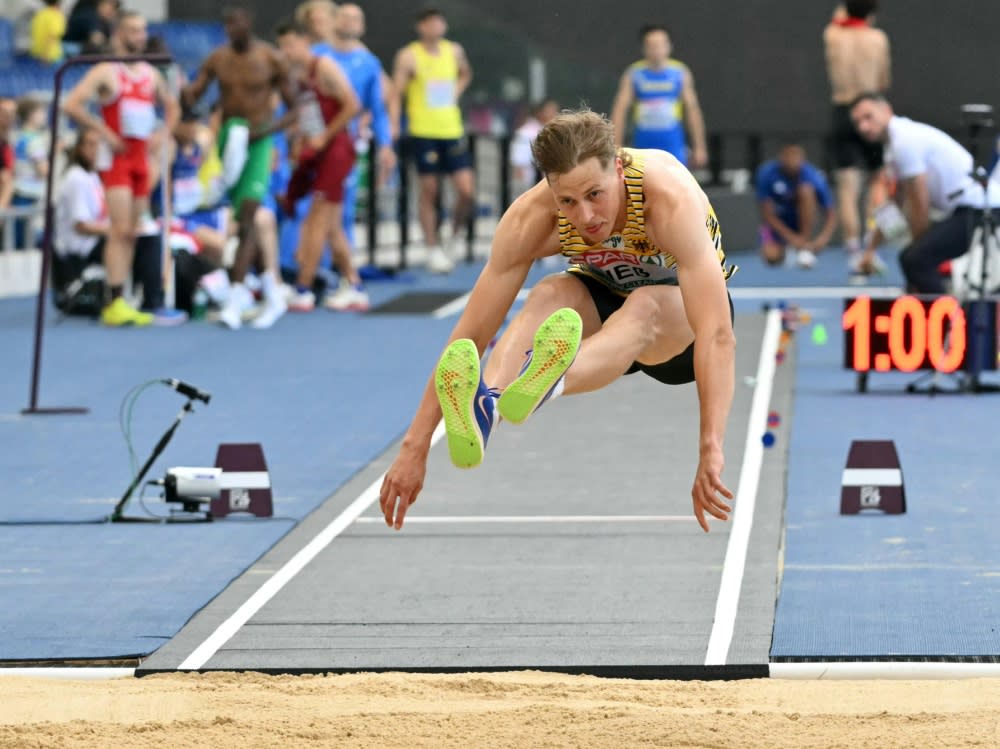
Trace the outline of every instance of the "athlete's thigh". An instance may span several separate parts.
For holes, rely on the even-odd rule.
[[[105,188],[105,201],[108,217],[113,227],[120,231],[131,230],[135,224],[134,209],[134,198],[130,187],[118,185]]]
[[[694,333],[687,318],[679,286],[662,284],[641,287],[631,292],[617,315],[633,315],[644,319],[655,332],[654,338],[638,356],[637,361],[644,364],[656,364],[664,362],[683,352],[694,340]]]
[[[602,323],[595,301],[587,287],[583,282],[572,274],[564,272],[548,276],[540,281],[530,291],[524,306],[518,316],[528,318],[539,323],[555,311],[567,307],[574,309],[580,314],[583,325],[583,338],[589,337],[601,329]]]

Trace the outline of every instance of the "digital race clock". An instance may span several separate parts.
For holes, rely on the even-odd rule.
[[[997,305],[995,301],[962,304],[956,298],[948,296],[930,297],[903,296],[895,299],[861,296],[845,300],[842,324],[844,331],[844,367],[860,372],[916,371],[922,369],[932,369],[947,373],[967,368],[974,357],[978,358],[981,370],[997,369]]]

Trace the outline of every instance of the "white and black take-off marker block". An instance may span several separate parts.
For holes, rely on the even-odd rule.
[[[842,478],[840,514],[856,514],[864,510],[877,510],[889,514],[901,514],[906,512],[905,492],[902,472],[897,452],[893,441],[872,441],[854,440],[851,445]]]
[[[215,466],[223,469],[221,479],[222,489],[220,497],[211,502],[211,515],[216,518],[221,518],[234,513],[250,514],[259,517],[271,517],[273,513],[272,491],[270,478],[262,447],[259,443],[238,443],[236,444],[220,444],[217,451]]]

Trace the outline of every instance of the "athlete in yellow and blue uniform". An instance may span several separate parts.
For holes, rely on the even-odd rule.
[[[614,104],[612,117],[618,141],[640,149],[659,149],[672,153],[682,164],[703,167],[707,161],[704,124],[691,73],[684,63],[670,57],[671,45],[667,30],[659,26],[646,26],[641,33],[644,58],[630,66],[622,76]],[[628,122],[631,122],[631,138],[625,138]]]

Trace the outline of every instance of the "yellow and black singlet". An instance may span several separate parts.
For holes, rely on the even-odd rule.
[[[670,254],[656,247],[648,238],[645,231],[643,178],[645,165],[641,152],[631,149],[624,149],[632,158],[632,163],[624,168],[627,206],[625,228],[597,245],[588,244],[560,210],[558,223],[561,252],[569,261],[568,272],[581,274],[595,279],[618,293],[626,294],[642,286],[660,284],[677,284],[676,259]],[[716,250],[725,279],[729,279],[737,270],[736,266],[726,264],[722,241],[721,229],[713,208],[709,205],[705,226]]]

